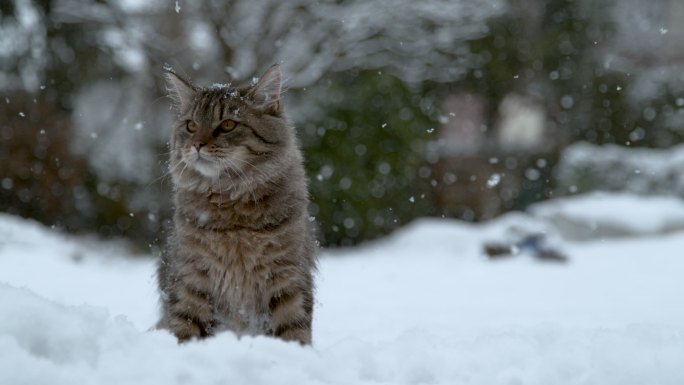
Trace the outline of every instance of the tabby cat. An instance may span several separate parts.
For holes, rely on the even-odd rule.
[[[313,293],[313,273],[316,267],[315,243],[307,210],[308,194],[302,156],[293,127],[283,113],[281,102],[281,74],[279,66],[274,65],[257,81],[243,88],[217,84],[204,88],[195,86],[171,70],[166,74],[170,93],[178,113],[171,138],[170,172],[174,186],[174,204],[173,233],[158,266],[158,281],[161,293],[162,315],[158,327],[170,330],[180,342],[210,336],[226,329],[241,335],[268,335],[305,344],[311,344]]]

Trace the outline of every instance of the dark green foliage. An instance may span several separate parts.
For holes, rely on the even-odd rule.
[[[550,116],[562,130],[578,123],[569,114],[584,119],[586,115],[572,114],[572,108],[579,105],[578,101],[592,100],[591,90],[597,66],[594,48],[605,43],[610,34],[611,28],[605,16],[605,6],[597,5],[593,13],[589,15],[582,11],[583,2],[566,0],[553,0],[544,2],[540,15],[535,17],[520,11],[492,19],[489,23],[490,33],[482,38],[470,42],[472,67],[461,84],[461,88],[486,97],[492,105],[496,105],[511,92],[526,94],[542,99]],[[575,102],[573,107],[565,108],[560,103],[562,97],[570,97]]]
[[[317,104],[324,113],[300,126],[309,171],[313,213],[317,220],[326,245],[349,245],[384,234],[418,216],[423,216],[432,211],[431,194],[427,168],[424,155],[426,142],[430,139],[434,124],[427,115],[426,102],[410,90],[397,78],[374,71],[365,71],[358,73],[346,73],[335,76],[317,97]]]

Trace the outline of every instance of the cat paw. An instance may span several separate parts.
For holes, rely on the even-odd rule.
[[[205,329],[198,323],[190,319],[177,319],[169,322],[168,328],[171,333],[177,337],[179,344],[187,342],[193,339],[200,339],[208,336],[208,334]]]

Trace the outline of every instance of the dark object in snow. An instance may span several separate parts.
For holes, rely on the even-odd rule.
[[[486,242],[483,246],[484,251],[489,259],[498,259],[517,255],[524,251],[529,252],[532,256],[541,261],[548,262],[555,262],[564,263],[569,260],[564,254],[546,245],[546,237],[542,234],[531,234],[525,236],[517,242],[511,243],[506,243]]]
[[[505,244],[488,242],[484,244],[484,250],[487,256],[491,259],[511,256],[514,252],[513,248],[511,244]]]

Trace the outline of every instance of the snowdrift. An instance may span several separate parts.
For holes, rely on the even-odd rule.
[[[684,309],[681,298],[684,288],[684,232],[653,224],[673,219],[657,213],[677,213],[679,202],[657,201],[658,210],[641,209],[643,232],[633,225],[629,236],[588,238],[584,242],[570,241],[545,217],[515,214],[478,226],[443,220],[420,220],[385,240],[354,249],[324,252],[321,260],[314,325],[314,347],[305,347],[264,337],[238,339],[229,333],[179,346],[169,333],[152,330],[158,314],[153,259],[130,256],[119,246],[66,237],[30,221],[0,214],[0,384],[455,384],[684,384]],[[568,263],[541,263],[525,253],[492,262],[482,254],[483,241],[510,237],[523,231],[543,231],[569,258]],[[591,210],[591,218],[602,223],[634,223],[632,210]],[[556,215],[577,216],[577,210],[563,210],[561,202],[552,211]],[[600,198],[583,197],[603,208]],[[671,210],[661,208],[671,203]]]

